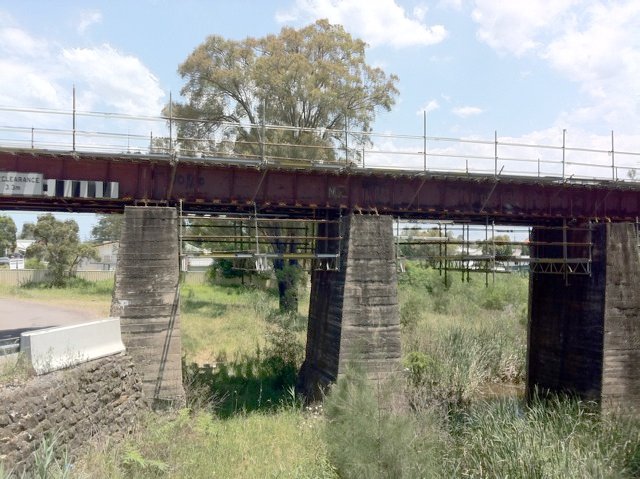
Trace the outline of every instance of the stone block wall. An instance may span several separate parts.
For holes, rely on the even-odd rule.
[[[309,399],[317,398],[321,390],[334,381],[344,372],[346,366],[352,363],[358,364],[370,378],[383,380],[399,371],[401,354],[399,312],[392,217],[386,216],[350,215],[342,221],[341,264],[339,271],[313,271],[312,278],[306,357],[300,373],[299,388]]]
[[[160,402],[180,403],[185,395],[182,386],[180,321],[179,310],[179,257],[178,216],[175,208],[163,207],[126,207],[116,270],[115,285],[110,315],[121,319],[123,342],[142,376],[146,396],[156,404]]]
[[[603,347],[602,403],[605,408],[632,408],[640,413],[640,255],[637,235],[634,224],[607,224],[608,239],[606,259],[607,285],[604,308],[605,312]]]
[[[125,353],[96,360],[71,368],[32,378],[19,386],[0,385],[0,461],[7,471],[12,469],[19,473],[26,470],[27,476],[33,465],[33,453],[40,445],[45,436],[55,434],[61,447],[74,451],[96,434],[125,435],[132,432],[139,414],[147,408],[144,397],[141,380],[130,357]]]
[[[530,278],[528,366],[527,388],[529,395],[536,389],[573,393],[584,399],[599,401],[604,409],[637,408],[640,403],[640,292],[640,255],[635,224],[626,223],[593,225],[591,233],[581,238],[567,238],[571,241],[582,242],[590,239],[593,245],[591,276],[569,276],[566,281],[562,275],[532,274]],[[533,240],[553,241],[561,243],[561,231],[534,229]],[[556,251],[547,250],[544,255],[560,257],[561,250]]]
[[[549,274],[531,273],[529,288],[529,314],[527,384],[529,394],[533,393],[535,388],[559,392],[571,392],[585,399],[599,400],[602,374],[602,362],[605,274],[603,259],[606,237],[605,228],[595,228],[590,236],[593,246],[593,261],[591,267],[591,275],[570,275],[566,278],[561,274]],[[553,243],[558,246],[532,247],[532,254],[544,259],[561,258],[563,237],[560,229],[533,229],[532,233],[534,243]],[[567,239],[574,242],[589,242],[588,231]]]

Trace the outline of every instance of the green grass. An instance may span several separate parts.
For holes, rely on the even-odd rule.
[[[452,429],[455,442],[449,461],[455,468],[459,477],[557,478],[631,478],[640,475],[640,423],[630,418],[602,415],[593,406],[567,398],[556,398],[547,401],[537,400],[525,407],[521,402],[514,399],[505,399],[489,402],[478,402],[468,409],[459,413]]]
[[[260,308],[277,308],[277,299],[262,291],[239,287],[230,287],[195,285],[184,285],[181,289],[181,327],[183,354],[188,362],[211,363],[237,358],[255,351],[258,346],[263,344],[267,326],[264,315],[260,314]]]
[[[183,353],[188,363],[208,364],[231,361],[242,361],[249,357],[255,357],[257,351],[265,348],[268,335],[274,322],[279,320],[277,292],[273,290],[265,291],[258,289],[239,286],[193,285],[182,285],[181,290],[181,328]],[[303,289],[298,314],[295,320],[298,340],[305,342],[306,337],[306,320],[309,301],[307,292]]]
[[[470,283],[455,277],[446,285],[436,269],[424,269],[409,263],[407,273],[400,278],[399,290],[405,366],[410,369],[413,386],[420,389],[421,395],[428,394],[435,400],[459,404],[465,403],[489,389],[494,383],[518,384],[523,381],[526,358],[526,324],[527,278],[514,275],[501,275],[485,287],[485,276],[480,274],[472,275]]]
[[[191,416],[185,409],[174,417],[151,415],[139,433],[125,443],[93,444],[74,468],[78,477],[91,477],[95,479],[140,478],[152,478],[163,477],[193,479],[204,478],[337,478],[328,460],[326,446],[323,440],[324,421],[309,413],[303,412],[297,407],[291,406],[282,408],[269,414],[259,413],[246,414],[223,420],[201,411]]]
[[[29,363],[26,359],[23,353],[17,353],[0,357],[0,385],[4,386],[9,385],[17,385],[25,382],[32,377],[34,373]]]
[[[123,442],[93,443],[74,464],[73,477],[118,478],[280,477],[491,478],[640,478],[640,422],[631,418],[598,414],[593,406],[568,398],[553,398],[526,405],[520,393],[525,366],[527,277],[501,275],[486,288],[483,275],[472,275],[470,284],[453,275],[446,285],[437,271],[411,265],[399,281],[404,362],[409,371],[407,382],[398,379],[390,395],[351,373],[341,379],[325,401],[325,413],[314,414],[301,408],[290,394],[304,338],[308,291],[297,316],[285,318],[278,314],[276,293],[238,287],[182,286],[182,336],[187,362],[225,360],[217,368],[203,371],[192,366],[186,377],[193,388],[191,408],[171,415],[149,415],[136,434]],[[82,301],[107,293],[67,290],[61,294]],[[42,298],[49,292],[35,289],[18,292]]]
[[[76,278],[71,280],[67,286],[62,288],[56,288],[44,283],[31,283],[19,287],[0,284],[0,297],[22,299],[35,302],[49,304],[61,307],[83,311],[90,311],[105,317],[109,315],[113,285],[113,280],[91,282]]]

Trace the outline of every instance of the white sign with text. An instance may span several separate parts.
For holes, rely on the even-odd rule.
[[[38,173],[1,172],[0,173],[0,195],[17,196],[38,195],[42,195],[43,191],[43,175]]]

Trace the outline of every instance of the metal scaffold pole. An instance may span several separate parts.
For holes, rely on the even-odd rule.
[[[76,150],[76,90],[75,85],[73,85],[72,96],[72,151],[75,152]]]

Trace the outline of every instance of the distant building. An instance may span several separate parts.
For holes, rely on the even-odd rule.
[[[16,255],[23,257],[25,257],[27,248],[32,245],[35,241],[36,240],[30,239],[17,239],[16,242],[16,248],[14,253],[14,257]]]
[[[94,246],[98,256],[98,260],[90,259],[83,259],[79,264],[77,268],[78,271],[115,271],[116,267],[119,248],[119,242],[113,241],[111,242],[107,242]]]
[[[214,259],[210,257],[202,256],[210,253],[209,250],[201,248],[189,243],[183,243],[183,255],[181,259],[181,270],[194,272],[203,271],[207,271],[211,265],[215,263]]]
[[[24,257],[19,256],[15,256],[9,259],[9,269],[14,270],[21,270],[25,269],[25,261]]]

